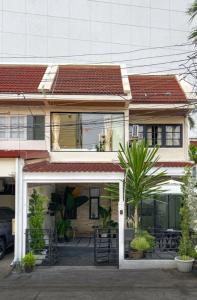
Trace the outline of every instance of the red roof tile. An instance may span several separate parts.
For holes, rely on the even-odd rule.
[[[31,164],[29,164],[24,167],[24,171],[29,172],[124,172],[122,168],[117,164],[109,163],[51,163],[47,161]]]
[[[155,165],[158,167],[184,167],[182,168],[192,166],[195,164],[192,162],[159,162]]]
[[[0,150],[0,158],[15,158],[32,159],[45,159],[49,157],[49,155],[48,151],[42,150]]]
[[[66,66],[59,66],[59,70],[57,76],[53,89],[53,93],[72,94],[110,94],[114,95],[119,94],[124,94],[123,88],[122,84],[121,71],[119,66],[100,66],[84,65],[86,66],[80,65],[81,66],[73,65],[68,65]]]
[[[132,98],[131,102],[142,103],[183,103],[187,101],[186,95],[174,75],[129,75],[129,79],[131,90]]]
[[[32,65],[0,65],[0,93],[38,93],[38,87],[41,81],[46,69],[46,66]]]
[[[27,172],[124,172],[122,168],[121,168],[119,164],[107,163],[51,163],[47,161],[43,161],[37,163],[29,164],[24,167],[24,171]],[[194,164],[191,162],[158,162],[157,165],[159,167],[182,167],[191,166]]]

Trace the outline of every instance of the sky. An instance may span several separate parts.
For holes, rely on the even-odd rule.
[[[186,11],[193,1],[189,0],[54,0],[0,0],[0,62],[45,63],[117,63],[126,64],[129,74],[172,73],[178,74],[186,80],[195,84],[193,78],[187,74],[191,60],[187,61],[194,51],[194,47],[188,39],[192,27],[197,26],[197,22],[191,24]]]

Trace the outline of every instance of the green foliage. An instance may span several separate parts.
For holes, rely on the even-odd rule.
[[[190,160],[194,161],[197,165],[197,147],[195,145],[191,144],[190,143],[189,150],[189,154]]]
[[[102,221],[102,228],[114,227],[112,228],[114,228],[118,226],[118,223],[113,221],[111,218],[111,207],[107,208],[106,208],[99,206],[99,214]]]
[[[50,202],[48,207],[51,212],[54,212],[55,216],[58,212],[60,215],[62,220],[63,219],[68,219],[72,218],[75,212],[75,209],[84,203],[88,201],[88,197],[86,196],[73,197],[73,192],[75,188],[76,187],[72,187],[66,186],[64,190],[64,194],[63,198],[60,194],[57,193],[53,193],[52,196],[51,202]]]
[[[56,222],[56,226],[58,237],[63,237],[67,236],[68,232],[68,231],[71,227],[71,220],[67,220],[61,219]]]
[[[46,201],[46,197],[42,194],[38,193],[36,189],[34,189],[29,202],[29,221],[30,237],[31,241],[30,244],[31,250],[35,253],[39,252],[43,250],[45,246],[44,235],[43,231],[44,215],[44,202]]]
[[[181,187],[182,195],[182,201],[180,210],[181,228],[181,238],[179,248],[179,256],[182,257],[188,257],[186,256],[192,257],[194,253],[194,247],[190,237],[190,227],[191,217],[189,207],[190,184],[191,180],[191,168],[186,168],[185,170],[185,174],[183,177],[183,183]]]
[[[157,195],[161,193],[161,185],[167,181],[166,172],[160,171],[160,168],[156,167],[156,163],[157,163],[159,159],[158,152],[158,146],[154,146],[153,148],[149,148],[148,144],[143,140],[139,142],[134,141],[131,146],[127,145],[124,150],[123,145],[120,145],[120,149],[118,154],[119,160],[121,166],[125,171],[125,178],[126,182],[125,191],[126,195],[127,203],[131,203],[134,208],[134,227],[136,232],[138,229],[138,208],[140,204],[141,200],[150,199]]]
[[[193,20],[197,15],[197,0],[195,0],[191,6],[188,10],[188,14],[190,15],[190,21],[194,21]],[[197,27],[193,28],[193,29],[189,37],[189,39],[193,40],[193,41],[196,45],[197,41]]]
[[[36,260],[35,257],[32,252],[27,253],[23,258],[22,261],[22,265],[26,268],[33,268],[35,265]]]
[[[148,241],[147,241],[145,237],[141,236],[136,236],[131,242],[130,244],[131,248],[139,251],[146,251],[150,249],[150,245]]]
[[[153,249],[155,245],[155,237],[151,235],[148,231],[144,230],[141,230],[137,232],[136,235],[138,237],[144,237],[147,241],[148,242],[150,247],[149,248],[149,249]]]
[[[104,190],[106,192],[105,195],[101,196],[103,199],[109,199],[109,200],[118,202],[119,200],[119,185],[116,183],[110,183],[105,185]]]

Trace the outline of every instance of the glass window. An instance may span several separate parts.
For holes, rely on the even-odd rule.
[[[61,150],[72,149],[74,150],[79,149],[90,151],[117,151],[119,148],[119,143],[124,143],[124,114],[92,113],[53,113],[51,117],[51,121],[52,147],[53,151],[57,151]]]
[[[27,116],[27,139],[30,140],[44,140],[45,138],[45,116],[39,115],[31,115]]]
[[[165,127],[165,136],[166,146],[181,146],[181,126],[179,125],[168,125],[166,126]]]
[[[140,214],[140,220],[142,228],[147,229],[155,228],[158,229],[180,229],[180,214],[179,214],[181,203],[181,196],[179,195],[167,194],[163,194],[156,200],[149,199],[141,201]]]
[[[162,144],[162,126],[156,125],[150,125],[152,126],[147,126],[146,130],[147,132],[147,141],[150,146],[154,146],[157,145],[161,146]]]
[[[8,121],[7,117],[3,116],[0,116],[0,139],[6,139],[8,135],[7,135],[9,128],[8,129],[7,119]]]
[[[26,116],[10,116],[10,138],[13,139],[19,139],[23,140],[26,139]]]
[[[139,140],[143,138],[147,141],[150,146],[153,146],[157,145],[161,147],[181,147],[182,145],[182,125],[174,124],[176,125],[163,125],[153,124],[155,125],[149,124],[151,125],[148,124],[144,125],[138,125],[138,140]],[[130,133],[131,135],[131,131],[132,125],[130,125]]]
[[[99,197],[93,197],[91,198],[90,199],[90,219],[99,219]]]

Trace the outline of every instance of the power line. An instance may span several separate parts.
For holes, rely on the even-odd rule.
[[[177,47],[193,46],[193,43],[183,43],[179,44],[175,44],[162,46],[151,47],[147,47],[133,50],[126,51],[112,52],[92,53],[81,54],[71,55],[62,55],[44,56],[10,56],[6,57],[4,56],[0,56],[2,58],[66,58],[77,57],[90,56],[94,56],[113,55],[118,55],[125,54],[134,53],[142,51],[153,50],[170,48]]]
[[[148,8],[152,10],[156,10],[165,11],[173,12],[186,13],[186,11],[178,10],[173,9],[163,8],[148,6],[126,3],[120,3],[111,1],[111,2],[103,0],[88,0],[88,2],[91,2],[100,3],[118,6],[134,7],[143,8]]]

